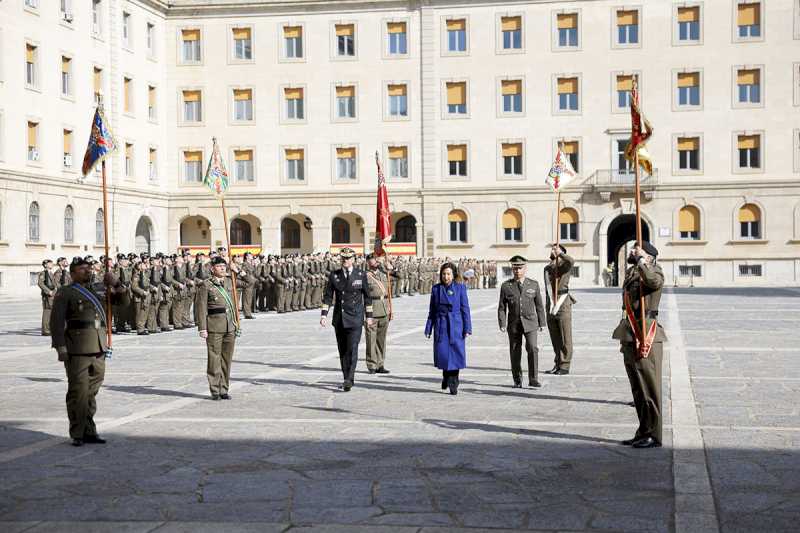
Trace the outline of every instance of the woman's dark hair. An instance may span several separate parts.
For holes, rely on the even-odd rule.
[[[453,276],[453,281],[457,282],[461,279],[458,271],[458,267],[452,262],[446,262],[441,265],[439,272],[439,282],[443,284],[444,282],[442,278],[442,275],[445,269],[451,269]]]

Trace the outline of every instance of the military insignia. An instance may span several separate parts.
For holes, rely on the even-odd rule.
[[[362,280],[356,279],[358,280],[354,280],[352,286],[355,288],[360,288],[362,285]]]
[[[532,289],[527,289],[526,292],[527,293],[531,295],[534,294],[535,291]]]
[[[448,295],[453,296],[454,294],[453,290],[449,289],[448,288],[447,293]]]

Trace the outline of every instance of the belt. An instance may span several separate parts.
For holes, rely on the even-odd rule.
[[[558,289],[558,294],[560,295],[569,293],[569,289],[567,288],[561,288],[563,289]]]
[[[208,315],[224,314],[228,310],[225,308],[214,308],[212,309],[208,309],[207,312]]]
[[[70,319],[66,321],[68,327],[74,329],[96,329],[95,321],[88,321],[76,319]]]

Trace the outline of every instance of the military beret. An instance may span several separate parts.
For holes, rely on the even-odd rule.
[[[213,266],[220,264],[227,264],[227,263],[223,257],[217,256],[211,260],[212,267]]]
[[[181,255],[185,257],[187,256],[191,256],[191,252],[188,250],[184,249],[181,254]]]
[[[177,254],[171,254],[169,257],[170,259],[175,260],[177,258]]]
[[[47,265],[48,263],[52,263],[52,260],[50,259],[46,259],[42,261],[42,265],[43,267]]]
[[[356,255],[355,254],[354,250],[348,247],[347,247],[340,249],[340,257],[343,259],[348,259],[352,258]]]
[[[556,246],[560,249],[562,253],[567,253],[567,251],[565,247],[564,246],[560,244],[556,245],[557,244],[553,243],[549,245],[552,246]]]
[[[70,265],[70,272],[78,267],[85,265],[91,265],[90,261],[83,257],[77,256],[75,258],[74,256]],[[89,257],[91,256],[86,256]]]
[[[514,255],[509,261],[512,266],[523,266],[527,264],[527,260],[523,257],[519,255]]]
[[[67,259],[64,257],[59,257],[57,260],[58,264],[59,263],[62,261],[63,261]]]
[[[127,256],[127,257],[129,260],[133,260],[133,259],[137,258],[137,255],[134,253],[129,253]]]
[[[142,252],[140,255],[141,260],[142,259],[146,259],[150,258],[150,254],[146,252]]]
[[[376,257],[374,253],[370,253],[365,256],[366,261],[367,260],[374,259]]]
[[[221,246],[217,248],[217,252],[223,252],[227,251],[225,247],[224,247]]]
[[[127,256],[123,253],[119,253],[116,255],[116,259],[118,260],[127,259]]]
[[[653,244],[648,241],[643,241],[642,246],[642,250],[646,252],[648,254],[654,257],[658,256],[658,250]]]
[[[206,256],[206,253],[202,251],[200,251],[195,254],[195,257],[202,257]]]

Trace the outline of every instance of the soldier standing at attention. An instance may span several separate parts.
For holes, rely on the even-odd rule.
[[[53,276],[53,262],[49,259],[45,259],[42,263],[43,270],[38,274],[37,283],[41,291],[42,307],[41,336],[49,336],[51,332],[50,327],[50,318],[53,301],[57,288],[56,282]]]
[[[498,308],[499,329],[508,334],[512,374],[515,388],[522,388],[521,352],[523,336],[527,355],[529,386],[538,388],[542,386],[538,380],[538,359],[537,326],[539,332],[543,331],[545,323],[545,315],[538,283],[526,277],[527,261],[524,257],[517,255],[510,259],[513,274],[513,278],[504,282],[501,287]]]
[[[147,322],[149,315],[151,297],[150,296],[150,276],[146,269],[147,265],[144,261],[140,261],[134,264],[134,271],[131,282],[131,288],[135,309],[135,322],[136,330],[138,335],[149,335],[148,326]]]
[[[121,285],[126,288],[125,297],[120,299],[113,307],[113,321],[112,332],[116,334],[119,333],[128,333],[133,331],[128,322],[130,299],[131,272],[128,260],[128,256],[122,253],[118,253],[116,257],[117,261],[114,271],[115,276],[118,278]]]
[[[380,264],[374,254],[368,254],[367,259],[367,276],[370,296],[372,300],[373,316],[373,324],[371,328],[365,324],[366,348],[366,362],[369,373],[389,374],[389,370],[384,367],[386,352],[386,339],[389,323],[393,318],[388,306],[389,291],[388,286],[388,273]]]
[[[71,284],[71,279],[69,273],[69,263],[65,257],[61,257],[57,259],[57,263],[58,269],[55,276],[56,281],[59,287]]]
[[[641,248],[637,245],[631,251],[627,261],[631,265],[626,272],[623,287],[623,317],[613,333],[612,338],[619,340],[639,422],[639,426],[633,438],[623,441],[622,444],[640,448],[662,447],[662,368],[663,346],[666,336],[661,325],[657,323],[658,310],[664,281],[663,271],[656,261],[658,251],[654,245],[645,240]],[[648,331],[655,325],[652,338],[646,336],[645,350],[641,350],[632,326],[634,322],[637,331],[641,329],[642,315],[640,295],[644,296],[646,312],[646,327]]]
[[[105,274],[102,283],[91,284],[92,274],[90,264],[84,259],[76,257],[70,265],[71,284],[60,288],[56,294],[51,316],[52,346],[58,352],[58,360],[64,362],[68,383],[66,402],[69,421],[69,430],[73,446],[81,446],[85,443],[106,443],[99,436],[93,419],[97,408],[95,398],[104,380],[106,355],[108,351],[105,303],[105,291],[111,291],[112,299],[128,290],[121,286],[118,279],[110,271]]]
[[[358,358],[358,345],[361,337],[362,325],[366,321],[367,327],[373,327],[373,312],[367,277],[363,271],[354,267],[355,252],[350,248],[342,248],[340,252],[342,267],[331,272],[325,287],[320,323],[322,327],[326,327],[328,311],[335,297],[334,309],[332,322],[335,330],[341,367],[344,379],[342,387],[345,392],[349,392],[354,384],[354,376]]]
[[[236,309],[233,303],[231,278],[227,276],[227,263],[223,257],[218,256],[211,260],[211,277],[198,285],[195,303],[195,319],[200,337],[206,340],[207,350],[207,376],[212,400],[227,400],[231,398],[229,394],[230,373],[238,327],[236,319]]]
[[[544,276],[547,311],[547,323],[551,341],[555,353],[554,362],[554,367],[545,373],[557,375],[569,375],[573,350],[571,317],[571,307],[576,301],[569,291],[569,282],[575,259],[566,254],[566,249],[560,245],[551,245],[550,262],[544,269]],[[558,298],[555,298],[554,289],[554,283],[556,284]]]

